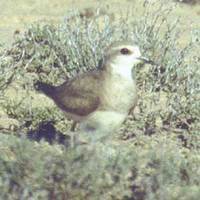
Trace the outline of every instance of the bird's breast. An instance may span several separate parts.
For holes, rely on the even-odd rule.
[[[136,85],[134,81],[126,80],[118,78],[119,79],[109,81],[106,86],[105,92],[103,95],[103,100],[106,104],[106,106],[113,110],[118,111],[116,112],[124,113],[128,112],[130,108],[134,105],[137,98],[136,89]]]

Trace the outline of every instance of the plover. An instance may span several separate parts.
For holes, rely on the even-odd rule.
[[[65,113],[66,117],[80,123],[80,131],[93,136],[91,140],[96,140],[116,130],[124,121],[130,111],[134,109],[137,99],[136,83],[135,81],[134,66],[142,62],[148,62],[148,60],[142,57],[139,47],[131,42],[124,41],[122,42],[116,42],[107,48],[101,67],[92,71],[86,72],[68,80],[59,86],[54,86],[38,81],[36,84],[36,88],[52,99],[59,108]]]

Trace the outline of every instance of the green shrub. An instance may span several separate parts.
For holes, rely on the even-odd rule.
[[[141,136],[136,137],[134,142],[129,142],[119,145],[114,142],[107,142],[107,145],[97,144],[94,146],[80,146],[75,149],[66,149],[61,146],[55,145],[50,145],[44,142],[39,143],[33,143],[24,139],[20,139],[4,135],[1,136],[0,177],[1,177],[0,186],[1,193],[0,194],[2,199],[97,199],[168,199],[198,199],[199,192],[198,188],[199,180],[199,163],[200,159],[195,150],[190,151],[177,144],[171,137],[167,137],[163,134],[157,140],[157,136],[150,138],[147,136]],[[144,142],[144,145],[137,144]]]

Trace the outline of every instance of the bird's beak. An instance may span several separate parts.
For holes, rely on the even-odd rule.
[[[145,57],[139,57],[136,59],[143,61],[141,62],[149,64],[154,65],[156,63],[154,61],[149,59]]]

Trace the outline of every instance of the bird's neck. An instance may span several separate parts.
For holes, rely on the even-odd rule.
[[[133,67],[130,65],[123,64],[117,63],[109,63],[107,66],[107,67],[109,70],[111,76],[119,76],[119,77],[124,79],[125,80],[133,81],[133,77],[132,70]]]

